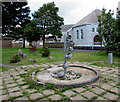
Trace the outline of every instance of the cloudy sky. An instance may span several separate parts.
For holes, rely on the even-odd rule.
[[[111,9],[116,12],[116,8],[118,7],[118,3],[120,0],[26,0],[28,1],[28,4],[31,10],[31,13],[33,13],[33,12],[38,10],[38,8],[42,6],[45,3],[52,2],[54,1],[57,7],[59,7],[59,15],[63,17],[64,19],[64,23],[67,24],[74,24],[81,20],[84,17],[88,14],[92,12],[93,10],[98,9],[102,10],[103,7],[107,9],[107,10]]]

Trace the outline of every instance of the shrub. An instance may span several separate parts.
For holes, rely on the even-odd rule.
[[[13,56],[10,60],[10,63],[15,63],[19,61],[20,61],[20,59],[19,55],[17,55]]]
[[[42,55],[42,57],[48,57],[50,55],[50,51],[48,47],[45,47],[40,51]]]
[[[36,51],[36,47],[32,46],[29,48],[30,53],[34,53]]]

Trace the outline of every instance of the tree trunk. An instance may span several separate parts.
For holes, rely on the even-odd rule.
[[[25,37],[23,37],[23,48],[25,48]]]
[[[102,51],[102,40],[101,43],[100,51]]]
[[[45,35],[43,35],[43,49],[45,46]]]
[[[106,49],[107,55],[109,52],[109,47],[107,47]]]

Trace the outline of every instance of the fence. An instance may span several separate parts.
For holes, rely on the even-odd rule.
[[[12,40],[0,40],[0,47],[3,48],[12,48]]]
[[[12,48],[22,48],[23,47],[23,43],[19,43],[21,42],[17,43],[12,43]]]

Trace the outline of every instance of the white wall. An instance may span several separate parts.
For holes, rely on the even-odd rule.
[[[88,24],[86,25],[80,26],[72,29],[70,32],[71,34],[72,32],[72,38],[75,46],[76,45],[91,45],[91,47],[94,43],[93,40],[96,34],[97,36],[98,34],[97,30],[98,26],[97,24]],[[81,29],[83,29],[83,39],[81,39]],[[77,29],[79,32],[79,39],[77,39]],[[95,32],[92,32],[92,28],[95,28]]]
[[[66,32],[62,32],[61,41],[62,42],[64,42],[64,34],[68,33]]]

